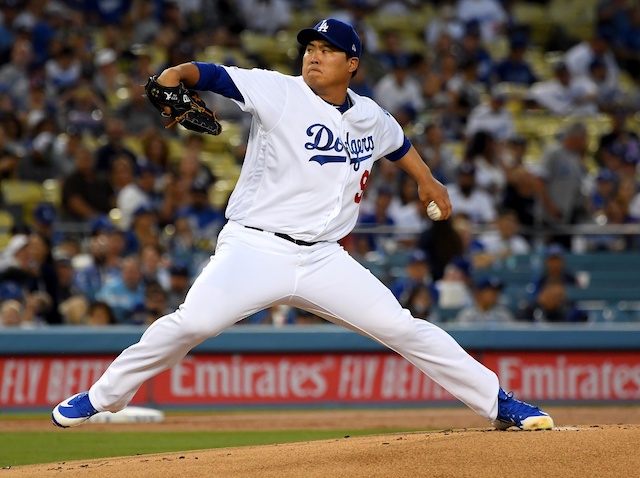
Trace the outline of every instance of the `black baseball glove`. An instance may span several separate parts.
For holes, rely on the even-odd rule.
[[[219,135],[223,129],[213,113],[199,97],[195,91],[187,89],[181,82],[179,86],[171,87],[160,85],[157,81],[157,76],[150,77],[145,86],[146,96],[155,107],[160,111],[163,116],[172,118],[173,120],[166,128],[172,127],[175,123],[179,123],[187,129],[201,133],[205,133],[213,135]],[[164,107],[168,107],[171,112],[167,112]]]

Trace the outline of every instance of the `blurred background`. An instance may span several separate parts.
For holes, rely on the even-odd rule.
[[[89,0],[2,0],[0,10],[0,329],[38,329],[56,325],[103,327],[118,324],[145,326],[180,305],[190,284],[213,253],[218,233],[225,222],[224,208],[242,164],[250,120],[231,101],[211,93],[201,94],[224,125],[221,136],[191,134],[179,126],[170,128],[143,96],[146,79],[168,66],[193,60],[300,74],[301,52],[295,33],[329,16],[353,23],[363,41],[364,51],[351,90],[372,98],[396,117],[436,177],[449,187],[455,215],[447,221],[431,223],[418,201],[415,183],[385,158],[377,163],[363,201],[358,226],[341,243],[388,286],[415,317],[443,324],[571,324],[639,322],[640,208],[637,167],[640,160],[640,4],[630,0],[470,0],[448,1],[394,0]],[[322,324],[322,320],[303,311],[276,306],[238,323],[280,326]]]

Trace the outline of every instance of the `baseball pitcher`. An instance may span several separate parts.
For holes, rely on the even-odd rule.
[[[53,423],[64,428],[78,425],[99,411],[117,412],[126,406],[144,381],[177,364],[192,348],[259,310],[282,303],[301,308],[369,337],[395,351],[498,428],[547,429],[554,427],[550,415],[502,391],[495,374],[470,356],[445,331],[403,309],[386,286],[348,254],[338,243],[355,225],[361,201],[375,161],[386,157],[416,180],[424,207],[434,200],[445,220],[452,214],[447,189],[435,179],[394,118],[371,99],[357,95],[347,87],[358,68],[362,44],[352,25],[330,18],[299,32],[296,39],[305,47],[301,76],[289,76],[274,71],[252,70],[195,62],[170,67],[147,82],[147,97],[164,114],[187,128],[207,134],[219,134],[220,124],[194,91],[213,91],[232,99],[244,111],[253,115],[247,149],[240,176],[225,213],[229,221],[219,235],[215,254],[196,280],[178,310],[153,322],[138,342],[122,352],[89,391],[72,396],[53,409]]]

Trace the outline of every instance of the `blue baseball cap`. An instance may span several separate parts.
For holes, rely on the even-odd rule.
[[[504,284],[500,278],[496,276],[488,276],[482,278],[477,281],[475,286],[477,290],[481,290],[489,288],[500,290],[504,287]]]
[[[564,257],[565,253],[565,248],[561,245],[557,243],[552,243],[547,246],[545,253],[546,257],[560,257],[560,258]]]
[[[56,209],[54,205],[50,203],[39,203],[34,210],[33,213],[34,218],[39,222],[45,225],[50,225],[54,223],[56,219],[57,215]]]
[[[13,281],[5,281],[0,283],[0,298],[2,301],[11,300],[17,300],[21,301],[23,299],[23,295],[21,287],[17,283]]]
[[[414,249],[409,256],[408,261],[409,264],[422,263],[427,263],[429,258],[427,254],[423,250],[419,249]]]
[[[354,28],[349,24],[334,18],[329,18],[321,21],[312,28],[307,28],[300,31],[297,36],[297,39],[300,44],[306,46],[313,40],[318,39],[323,39],[347,53],[351,56],[359,58],[361,54],[362,48],[360,39]]]
[[[90,223],[91,234],[95,236],[99,233],[109,233],[115,231],[115,227],[107,215],[100,215],[93,218]]]

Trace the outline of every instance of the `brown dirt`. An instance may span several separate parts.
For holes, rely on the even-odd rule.
[[[309,411],[281,412],[220,413],[204,415],[171,415],[163,423],[135,424],[87,424],[80,428],[98,431],[148,430],[161,431],[184,430],[247,430],[407,428],[436,429],[440,431],[399,433],[301,443],[206,450],[25,466],[0,470],[0,478],[30,477],[188,477],[211,476],[228,478],[263,477],[468,477],[493,477],[504,474],[517,477],[541,476],[586,477],[640,477],[640,454],[636,451],[640,438],[640,407],[553,407],[548,409],[556,421],[556,430],[543,432],[495,431],[468,409]],[[43,420],[11,420],[3,422],[3,431],[20,430],[51,430],[50,422]],[[72,433],[78,429],[59,432]]]

